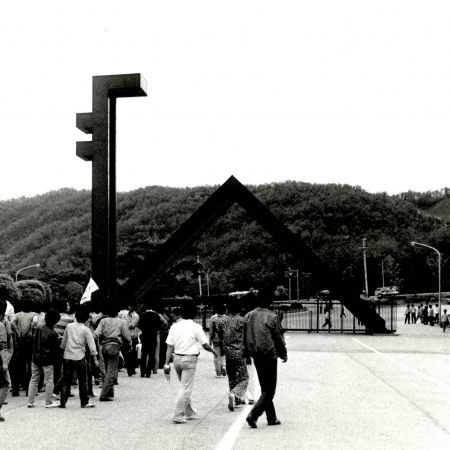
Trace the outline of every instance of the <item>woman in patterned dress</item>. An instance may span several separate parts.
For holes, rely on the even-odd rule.
[[[228,303],[228,315],[223,317],[220,321],[218,325],[219,344],[222,350],[226,360],[226,367],[230,391],[228,407],[230,411],[234,411],[236,405],[243,404],[245,394],[247,389],[249,378],[246,363],[243,352],[242,336],[244,324],[244,318],[240,316],[241,306],[237,301],[234,300]]]

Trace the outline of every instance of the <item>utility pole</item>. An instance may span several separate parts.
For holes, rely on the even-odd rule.
[[[202,291],[201,278],[200,269],[198,269],[198,275],[199,291],[199,296],[202,297]],[[198,265],[200,264],[199,255],[197,255],[197,261]]]
[[[289,300],[291,300],[291,280],[293,272],[290,268],[291,267],[288,267],[288,271],[285,271],[285,278],[289,278]]]
[[[367,272],[366,255],[366,251],[367,247],[365,246],[367,238],[363,238],[363,245],[364,246],[360,247],[363,251],[364,270],[365,276],[365,294],[366,300],[368,297],[368,285]]]
[[[289,273],[289,300],[291,300],[291,284],[292,272],[290,268],[291,267],[288,267]]]

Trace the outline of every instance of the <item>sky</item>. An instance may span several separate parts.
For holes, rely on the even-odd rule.
[[[76,157],[76,142],[92,139],[75,127],[77,113],[92,112],[92,76],[141,73],[148,83],[148,97],[119,99],[117,109],[117,189],[123,192],[151,185],[179,187],[223,184],[232,174],[245,185],[293,180],[311,183],[334,183],[358,186],[370,192],[400,193],[408,190],[425,191],[449,187],[450,109],[450,1],[390,0],[201,1],[175,1],[17,0],[2,4],[0,19],[1,96],[0,107],[1,141],[0,200],[33,196],[62,188],[91,189],[92,164]]]

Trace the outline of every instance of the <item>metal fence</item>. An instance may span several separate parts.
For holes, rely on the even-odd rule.
[[[349,311],[337,300],[329,301],[325,302],[321,300],[312,300],[310,301],[302,301],[301,305],[293,305],[289,308],[283,310],[282,327],[287,331],[325,332],[336,333],[366,333],[366,327]],[[392,332],[396,332],[397,316],[397,304],[395,301],[374,303],[373,307],[376,311],[385,321],[387,330]],[[200,313],[196,317],[195,321],[203,326],[205,331],[209,330],[210,317],[214,313],[212,308],[208,307],[204,307]],[[325,306],[331,303],[330,318],[331,327],[326,323],[325,314]]]
[[[352,333],[366,333],[366,327],[349,311],[337,299],[327,303],[318,299],[313,301],[305,301],[301,303],[301,307],[293,308],[284,311],[282,325],[285,330],[315,332]],[[397,304],[393,300],[388,303],[375,302],[373,306],[376,311],[385,321],[387,330],[392,332],[396,331],[397,315]],[[330,319],[328,324],[325,317],[325,306],[331,303]]]

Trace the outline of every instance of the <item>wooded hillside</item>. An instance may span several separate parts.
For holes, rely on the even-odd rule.
[[[363,238],[367,239],[367,254],[369,294],[382,284],[381,265],[383,260],[386,285],[393,283],[400,285],[403,293],[437,291],[437,273],[436,254],[426,249],[411,247],[410,242],[414,240],[436,247],[443,253],[442,290],[450,290],[449,258],[450,250],[449,228],[450,204],[448,189],[434,193],[409,192],[401,195],[370,194],[357,187],[331,184],[323,185],[289,181],[248,187],[253,194],[324,260],[346,278],[361,280],[361,291],[364,287],[363,262],[361,248]],[[65,295],[63,287],[74,280],[85,286],[90,276],[90,223],[91,192],[61,189],[43,195],[0,202],[0,271],[14,276],[17,270],[39,262],[42,267],[21,272],[21,280],[32,276],[50,284],[56,297]],[[289,255],[238,206],[234,206],[210,228],[184,260],[161,280],[159,294],[167,296],[198,293],[198,269],[202,275],[203,295],[207,295],[206,271],[209,279],[210,295],[258,287],[269,282],[288,286],[283,274],[288,267],[296,268]],[[120,284],[177,229],[219,186],[211,186],[181,189],[156,186],[150,186],[130,192],[118,194],[118,276]],[[306,273],[300,277],[301,297],[314,291],[314,281]],[[197,253],[200,257],[201,266],[195,266]]]

